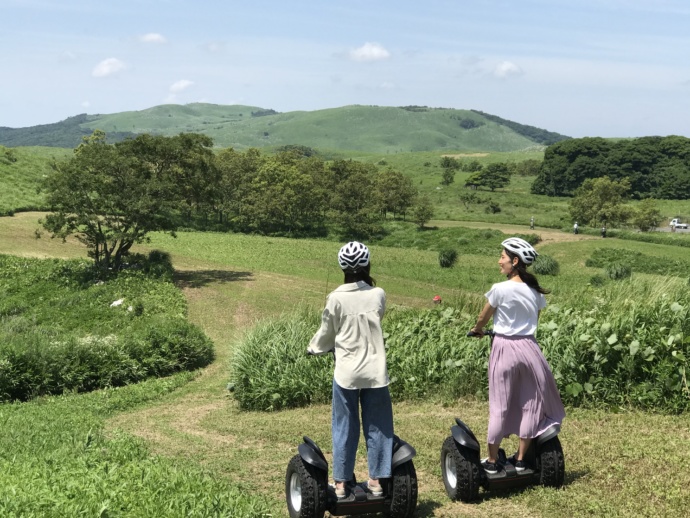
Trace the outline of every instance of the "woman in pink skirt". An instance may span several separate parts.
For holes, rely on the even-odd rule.
[[[566,414],[552,373],[534,337],[540,312],[546,305],[544,294],[549,292],[539,285],[537,278],[526,270],[539,254],[526,240],[514,237],[502,242],[504,248],[498,263],[502,272],[508,280],[494,285],[486,295],[488,301],[484,307],[472,331],[479,336],[483,334],[482,329],[493,315],[495,333],[489,363],[489,407],[488,446],[489,456],[483,464],[487,473],[496,473],[502,468],[497,459],[500,443],[503,438],[515,434],[520,438],[518,451],[513,460],[517,471],[524,471],[527,467],[523,459],[532,440],[553,425],[561,423]]]

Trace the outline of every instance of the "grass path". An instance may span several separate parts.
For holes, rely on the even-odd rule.
[[[189,319],[201,327],[215,342],[217,359],[192,382],[148,406],[116,416],[108,422],[108,431],[123,430],[144,439],[154,453],[170,456],[203,466],[214,476],[239,485],[244,491],[261,493],[272,502],[274,516],[286,516],[283,490],[285,468],[303,434],[311,436],[327,453],[330,449],[330,407],[322,405],[273,413],[241,412],[225,387],[229,378],[229,362],[234,345],[256,320],[294,307],[297,289],[301,300],[320,306],[324,296],[323,283],[267,271],[251,270],[194,258],[192,251],[184,255],[173,253],[177,283],[188,300]],[[634,412],[611,412],[570,409],[561,437],[566,452],[566,486],[560,491],[537,488],[506,494],[483,494],[481,501],[474,505],[450,502],[444,492],[439,469],[439,451],[455,415],[461,416],[482,439],[486,429],[488,409],[484,401],[467,399],[447,403],[431,401],[397,403],[394,408],[396,432],[416,447],[420,497],[417,517],[490,516],[509,514],[516,516],[677,516],[690,506],[690,474],[681,468],[668,473],[669,459],[676,459],[690,449],[690,418]],[[37,214],[19,214],[13,218],[0,218],[0,252],[32,257],[84,257],[84,249],[76,242],[64,244],[45,238],[36,241],[32,236]],[[366,472],[362,447],[356,471],[361,478]],[[503,444],[509,452],[517,446],[513,438]],[[591,236],[560,235],[588,240]],[[499,229],[511,232],[514,228],[501,225]]]

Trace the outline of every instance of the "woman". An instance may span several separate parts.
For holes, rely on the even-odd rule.
[[[312,354],[322,354],[334,350],[336,359],[333,383],[332,421],[333,473],[338,499],[346,498],[346,483],[353,480],[355,460],[359,438],[359,407],[361,403],[362,427],[366,440],[369,473],[368,490],[377,497],[383,493],[379,479],[391,477],[393,437],[392,405],[388,387],[389,381],[381,322],[385,309],[386,296],[382,289],[375,287],[375,282],[370,275],[370,252],[366,246],[358,242],[349,242],[341,248],[338,255],[339,264],[344,273],[344,283],[329,294],[322,316],[321,326],[310,342],[308,352]]]
[[[546,306],[544,294],[548,293],[526,269],[537,257],[537,252],[527,241],[514,237],[502,242],[504,248],[498,263],[502,272],[508,280],[494,285],[486,295],[488,301],[484,307],[472,331],[482,336],[482,329],[493,315],[495,333],[489,363],[489,399],[490,413],[488,431],[488,444],[489,456],[483,464],[485,471],[490,474],[497,473],[501,468],[497,457],[501,439],[515,433],[520,438],[518,451],[512,460],[517,471],[523,471],[527,468],[524,458],[532,439],[540,435],[550,427],[561,423],[565,416],[565,411],[552,373],[535,339],[535,334],[540,311]]]

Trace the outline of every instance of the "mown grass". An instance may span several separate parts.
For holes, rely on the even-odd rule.
[[[195,375],[186,372],[170,378],[154,380],[123,388],[103,390],[84,395],[43,398],[29,403],[0,405],[0,514],[7,517],[126,516],[138,517],[155,516],[185,517],[192,516],[268,516],[268,507],[261,497],[249,495],[231,487],[200,467],[183,461],[150,455],[143,441],[124,434],[104,435],[104,421],[113,414],[136,408],[148,402],[159,400],[190,381]]]

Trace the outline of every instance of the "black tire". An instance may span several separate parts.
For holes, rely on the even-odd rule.
[[[295,455],[289,462],[286,473],[285,488],[286,500],[289,514],[291,518],[323,518],[327,505],[327,474],[304,461],[300,455]]]
[[[449,436],[444,442],[441,451],[441,469],[445,488],[448,495],[453,501],[460,500],[468,503],[477,499],[481,482],[479,453],[456,443],[453,437]]]
[[[391,518],[409,518],[413,516],[417,506],[418,492],[418,485],[416,471],[413,462],[410,460],[394,468],[390,482],[390,486],[391,504],[389,509],[384,512],[384,516]]]
[[[563,451],[558,437],[554,437],[538,447],[538,456],[540,472],[540,484],[547,487],[553,487],[557,488],[562,486],[564,481],[565,465]]]

